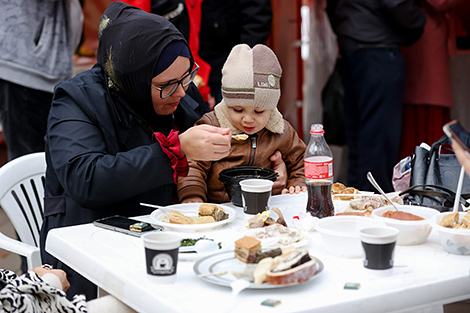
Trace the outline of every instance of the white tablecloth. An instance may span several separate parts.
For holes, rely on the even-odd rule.
[[[141,239],[96,227],[91,224],[52,229],[47,237],[46,250],[100,287],[140,312],[199,312],[204,313],[229,311],[234,312],[362,312],[406,312],[429,311],[430,307],[470,298],[470,256],[453,255],[444,251],[440,245],[437,234],[433,231],[425,244],[414,246],[397,246],[395,253],[395,268],[387,271],[375,271],[364,269],[361,258],[349,259],[331,256],[326,251],[319,233],[312,231],[310,242],[307,247],[310,253],[324,263],[325,269],[316,279],[297,286],[264,290],[244,290],[238,296],[233,306],[228,306],[231,302],[231,288],[213,285],[198,278],[193,270],[194,262],[182,261],[178,263],[177,281],[172,284],[157,284],[149,280],[145,268],[144,249]],[[238,216],[234,222],[222,228],[200,234],[228,243],[242,237],[246,227],[246,221],[241,208],[237,208]],[[284,195],[271,197],[271,206],[278,206],[288,219],[305,211],[306,195]],[[281,304],[273,308],[261,305],[262,301],[267,299],[281,300]],[[360,283],[360,288],[356,290],[343,289],[346,282]],[[182,237],[196,235],[193,233],[182,233]],[[150,216],[139,218],[148,221]]]

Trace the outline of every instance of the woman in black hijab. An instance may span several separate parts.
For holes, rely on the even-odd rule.
[[[44,251],[48,231],[54,228],[87,223],[97,219],[113,215],[135,216],[152,213],[150,209],[140,206],[140,202],[168,205],[172,203],[174,189],[178,176],[184,176],[188,171],[187,160],[219,160],[229,153],[231,136],[229,129],[216,128],[207,125],[191,127],[207,110],[205,103],[192,82],[198,68],[182,35],[174,26],[163,18],[120,2],[112,2],[102,16],[99,27],[98,62],[93,68],[57,85],[55,91],[49,118],[46,138],[46,155],[47,165],[43,223],[41,233],[41,251],[42,261],[67,272],[70,283],[69,295],[85,294],[88,300],[96,298],[96,286]]]

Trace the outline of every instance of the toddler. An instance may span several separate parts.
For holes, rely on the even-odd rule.
[[[277,107],[280,96],[280,81],[282,70],[277,57],[271,49],[264,45],[257,44],[252,50],[246,43],[235,46],[230,53],[222,70],[222,92],[223,100],[215,107],[214,112],[206,113],[195,125],[207,124],[231,129],[233,135],[240,134],[247,134],[249,139],[243,140],[232,139],[230,154],[226,157],[216,162],[204,161],[190,162],[188,175],[179,179],[178,186],[178,197],[181,202],[202,202],[221,203],[230,201],[223,183],[218,180],[219,174],[224,169],[239,166],[255,166],[271,168],[270,156],[278,150],[280,151],[287,170],[287,187],[282,193],[306,191],[304,173],[304,152],[307,146],[298,136],[296,131],[282,116]]]

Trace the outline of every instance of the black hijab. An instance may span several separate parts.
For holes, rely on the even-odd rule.
[[[146,12],[138,8],[117,1],[111,3],[101,17],[99,27],[99,45],[97,55],[97,62],[105,71],[108,77],[108,87],[113,89],[124,98],[131,108],[143,118],[155,117],[151,96],[151,82],[156,64],[164,48],[173,41],[180,40],[187,44],[182,34],[168,21],[163,17]]]

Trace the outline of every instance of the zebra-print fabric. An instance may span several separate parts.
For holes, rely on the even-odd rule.
[[[8,283],[0,292],[0,312],[31,313],[53,312],[68,313],[87,313],[86,300],[84,295],[75,295],[73,300],[69,301],[64,292],[46,283],[34,272],[28,272],[18,277],[14,272],[0,269],[0,278]]]

